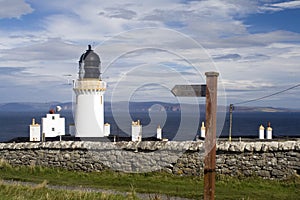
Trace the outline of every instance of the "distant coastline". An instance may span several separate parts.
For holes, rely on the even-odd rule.
[[[268,123],[270,122],[273,129],[273,138],[300,138],[300,112],[292,111],[289,110],[285,112],[282,110],[278,111],[270,110],[264,110],[270,112],[262,112],[259,110],[244,110],[236,109],[233,113],[233,118],[232,137],[239,138],[258,138],[258,130],[260,125],[267,127]],[[156,128],[159,123],[163,128],[163,136],[171,140],[177,132],[181,122],[181,116],[182,112],[178,111],[156,112],[150,112],[145,109],[140,108],[130,112],[131,118],[123,111],[114,114],[110,111],[105,111],[105,122],[111,123],[111,133],[120,136],[128,136],[131,132],[130,128],[131,120],[140,120],[143,126],[143,137],[150,137],[154,136],[156,132]],[[49,107],[55,105],[53,104],[44,108],[40,108],[35,111],[14,109],[13,111],[8,110],[0,111],[0,123],[1,127],[0,134],[0,141],[7,141],[13,138],[20,137],[28,137],[29,131],[29,124],[31,124],[32,118],[35,118],[36,123],[41,123],[41,118],[46,116],[49,110]],[[225,121],[220,121],[218,128],[218,135],[221,131],[220,137],[228,137],[229,129],[229,112],[226,115]],[[66,119],[66,133],[69,133],[69,124],[74,124],[73,115],[72,110],[63,110],[59,113]],[[200,135],[200,128],[197,133],[188,129],[190,126],[185,127],[182,133],[187,140],[194,139],[196,134]],[[201,110],[200,114],[199,127],[201,127],[201,123],[205,120],[205,113]],[[186,115],[188,121],[193,121],[195,117],[192,111],[191,113]],[[167,119],[164,125],[160,121],[164,115]],[[122,121],[120,125],[115,121],[116,117]],[[124,124],[122,130],[119,126]]]
[[[47,111],[54,108],[59,105],[61,106],[63,111],[71,111],[73,106],[72,107],[72,102],[58,102],[47,102],[43,103],[37,102],[23,102],[1,103],[0,106],[0,112],[18,112]],[[129,105],[130,111],[137,112],[142,112],[149,111],[153,105],[161,105],[160,110],[154,110],[157,111],[162,111],[164,110],[168,112],[180,112],[181,108],[180,104],[176,103],[157,102],[153,101],[154,102],[130,102]],[[288,108],[266,107],[239,106],[235,106],[234,112],[300,112],[300,108],[294,108],[296,109]],[[117,102],[112,105],[117,107],[119,111],[125,111],[128,107],[128,102]],[[105,102],[105,111],[110,111],[112,110],[110,102]],[[194,105],[186,104],[185,108],[189,111],[194,112]],[[205,110],[205,104],[199,104],[200,110]],[[229,109],[224,107],[222,110],[226,111]]]

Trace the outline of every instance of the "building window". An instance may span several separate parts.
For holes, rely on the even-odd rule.
[[[55,128],[52,128],[52,131],[55,131]]]

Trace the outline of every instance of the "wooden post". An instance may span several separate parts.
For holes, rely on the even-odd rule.
[[[220,73],[214,72],[206,72],[206,86],[207,84],[206,93],[206,122],[205,145],[205,149],[204,172],[204,200],[214,200],[215,194],[215,180],[216,158],[216,121],[217,99],[217,80]]]
[[[171,91],[175,96],[194,97],[202,97],[206,96],[206,120],[205,143],[205,156],[204,165],[205,163],[204,170],[204,200],[213,200],[215,193],[215,179],[216,157],[216,125],[217,95],[217,80],[220,73],[214,72],[206,72],[206,85],[175,85]]]
[[[232,138],[232,116],[233,108],[233,104],[230,104],[229,112],[230,114],[230,118],[229,133],[229,142],[231,142]]]

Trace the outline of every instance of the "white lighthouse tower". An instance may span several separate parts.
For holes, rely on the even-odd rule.
[[[75,137],[104,137],[104,93],[106,89],[106,83],[101,80],[100,73],[100,59],[98,55],[92,50],[90,44],[85,53],[80,57],[79,64],[79,72],[78,78],[74,83],[73,89],[76,95],[75,110],[75,115],[74,117],[76,133],[75,131]]]

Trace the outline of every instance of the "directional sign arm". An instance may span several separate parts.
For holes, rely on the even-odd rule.
[[[175,85],[171,91],[172,92],[174,96],[189,97],[205,97],[206,93],[206,85]]]

